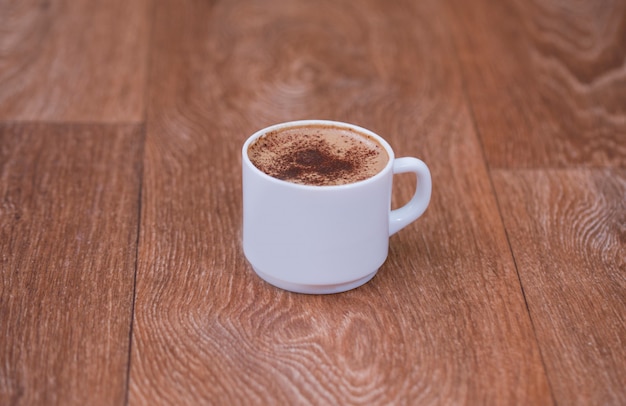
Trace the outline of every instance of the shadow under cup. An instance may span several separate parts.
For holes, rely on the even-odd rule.
[[[430,175],[425,164],[414,158],[394,158],[393,150],[386,141],[371,131],[350,124],[320,120],[307,120],[278,124],[261,130],[251,136],[245,143],[242,150],[243,222],[243,248],[245,256],[260,277],[274,286],[294,292],[317,294],[337,293],[355,288],[369,281],[387,258],[389,236],[417,218],[425,209],[430,198]],[[322,126],[350,130],[378,143],[385,149],[389,160],[379,172],[363,180],[340,185],[322,186],[294,183],[273,177],[260,170],[251,162],[248,152],[250,146],[266,134],[286,129],[300,127],[318,128]],[[402,208],[390,211],[393,173],[417,172],[422,193]],[[421,163],[419,174],[414,167],[414,160]]]

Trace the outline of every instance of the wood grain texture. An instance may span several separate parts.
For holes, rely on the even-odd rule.
[[[517,168],[533,167],[602,166],[626,167],[626,2],[620,0],[608,1],[497,1],[481,0],[476,2],[450,2],[449,13],[455,22],[449,26],[455,37],[470,103],[490,167]]]
[[[155,19],[142,203],[141,229],[131,361],[130,404],[546,404],[553,402],[481,152],[465,101],[457,59],[445,27],[430,18],[441,13],[439,2],[370,2],[302,1],[158,2]],[[252,131],[272,123],[301,118],[330,118],[362,124],[386,137],[400,155],[417,155],[430,164],[435,184],[432,206],[424,217],[392,238],[390,257],[375,279],[361,288],[340,295],[310,296],[289,293],[269,286],[253,274],[241,251],[240,147]],[[407,199],[411,192],[410,179],[400,178],[394,193],[396,205]]]
[[[626,284],[625,276],[626,172],[626,3],[622,1],[441,1],[167,0],[105,1],[0,0],[0,404],[361,404],[365,405],[494,404],[626,404]],[[359,124],[386,137],[399,156],[414,155],[429,163],[435,184],[431,206],[422,219],[392,237],[389,258],[373,281],[353,291],[331,296],[297,295],[273,288],[254,275],[241,250],[240,146],[251,132],[277,122],[306,118],[334,119]],[[410,199],[414,178],[401,174],[394,185],[393,207]]]
[[[137,122],[143,120],[149,30],[151,15],[151,0],[97,2],[86,0],[58,1],[36,0],[15,1],[0,0],[0,120],[16,120]]]
[[[122,404],[126,395],[132,298],[137,236],[142,128],[138,126],[109,127],[76,125],[0,124],[0,404]]]
[[[493,175],[510,240],[553,393],[558,404],[577,405],[611,405],[626,404],[626,291],[626,172],[622,170],[596,170],[534,171],[497,171]]]

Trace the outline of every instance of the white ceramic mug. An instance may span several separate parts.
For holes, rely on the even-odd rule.
[[[369,281],[387,258],[389,237],[421,216],[428,206],[431,195],[431,177],[428,167],[420,160],[411,157],[397,158],[388,143],[378,135],[368,130],[351,124],[321,120],[307,120],[278,124],[258,131],[245,142],[242,152],[243,210],[243,247],[245,256],[260,277],[271,284],[289,291],[313,294],[337,293],[355,288]],[[389,159],[384,169],[372,177],[351,184],[328,186],[318,186],[297,184],[271,177],[254,166],[248,156],[248,148],[258,138],[269,132],[287,127],[301,127],[306,125],[317,126],[324,125],[350,129],[374,139],[386,149]],[[415,193],[409,202],[399,209],[391,210],[392,174],[411,172],[417,174],[417,184]]]

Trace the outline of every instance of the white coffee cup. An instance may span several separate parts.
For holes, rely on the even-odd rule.
[[[245,142],[242,151],[243,209],[243,248],[245,256],[260,277],[274,286],[290,291],[312,294],[323,294],[343,292],[360,286],[372,279],[387,257],[389,237],[421,216],[429,205],[431,194],[431,177],[428,167],[421,160],[409,157],[397,158],[388,143],[375,133],[352,124],[321,120],[306,120],[277,124],[258,131]],[[389,159],[383,170],[371,177],[361,181],[342,185],[324,186],[303,185],[274,178],[255,167],[248,155],[248,148],[256,140],[269,132],[288,127],[331,126],[352,130],[374,139],[386,149]],[[399,209],[391,210],[392,174],[411,172],[417,175],[416,190],[410,201]]]

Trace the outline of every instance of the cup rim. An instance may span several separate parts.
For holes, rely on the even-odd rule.
[[[372,131],[354,124],[339,121],[315,119],[309,119],[305,120],[298,120],[279,123],[260,129],[250,136],[244,143],[242,149],[242,159],[245,165],[252,169],[255,173],[269,181],[296,188],[322,190],[342,189],[358,187],[375,182],[380,178],[385,176],[391,171],[395,157],[393,150],[387,141],[377,134]],[[374,138],[386,151],[389,159],[384,168],[374,175],[366,179],[350,183],[338,185],[308,185],[296,183],[276,178],[269,175],[259,169],[251,162],[247,152],[250,145],[259,138],[268,132],[285,128],[306,126],[309,125],[325,125],[346,128]]]

